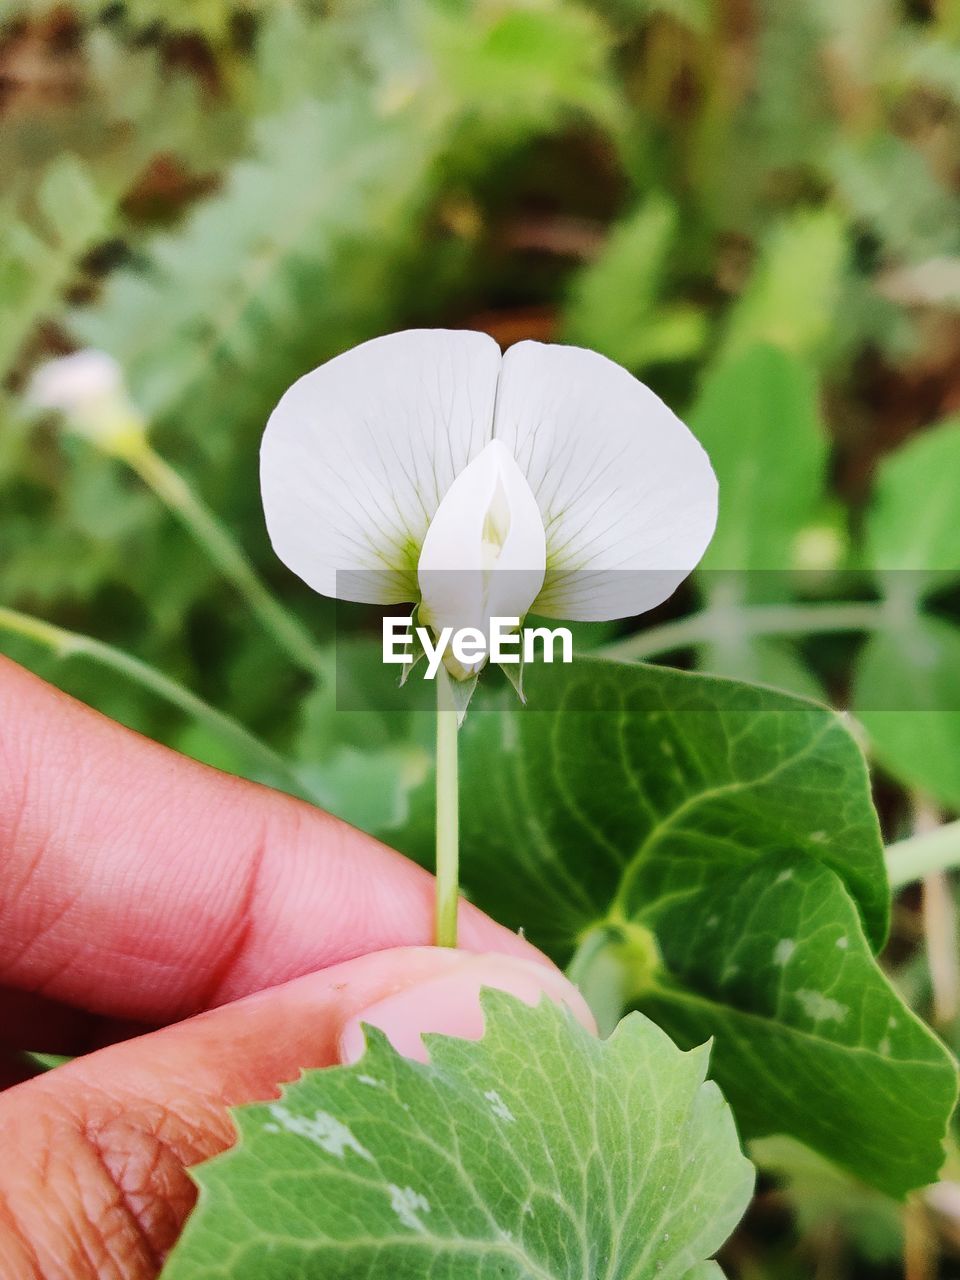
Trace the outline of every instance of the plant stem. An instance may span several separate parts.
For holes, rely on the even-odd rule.
[[[731,608],[711,608],[613,642],[602,649],[603,657],[622,660],[640,660],[688,647],[747,636],[801,635],[849,631],[875,630],[882,626],[890,614],[882,602],[821,602],[806,604],[744,605]]]
[[[926,877],[936,872],[960,866],[960,821],[954,821],[891,844],[886,851],[886,863],[892,889],[896,890],[908,884]]]
[[[457,943],[457,924],[459,893],[459,789],[458,766],[458,719],[450,683],[451,678],[442,664],[437,675],[436,786],[436,907],[435,940],[437,946],[455,947]]]
[[[213,562],[246,601],[253,613],[295,664],[315,678],[323,679],[329,674],[325,660],[300,622],[277,601],[263,583],[242,550],[212,512],[199,500],[185,480],[152,448],[143,432],[124,437],[110,451],[130,466],[169,509],[180,518]]]
[[[79,656],[85,657],[129,679],[185,713],[245,755],[270,777],[280,781],[300,795],[304,794],[303,787],[289,763],[236,721],[218,710],[178,683],[137,658],[87,635],[70,631],[24,613],[0,606],[0,630],[23,637],[42,645],[60,658]]]

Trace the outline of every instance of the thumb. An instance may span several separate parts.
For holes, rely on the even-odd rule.
[[[195,1189],[185,1168],[228,1147],[236,1137],[225,1107],[276,1096],[278,1083],[296,1078],[301,1069],[354,1060],[362,1051],[362,1023],[378,1026],[402,1053],[423,1058],[422,1032],[438,1032],[473,1039],[483,1034],[480,988],[498,987],[533,1005],[542,995],[566,1005],[592,1030],[593,1020],[580,994],[554,967],[531,960],[429,948],[408,948],[369,954],[82,1058],[0,1095],[0,1274],[7,1280],[138,1280],[156,1276],[194,1201]]]

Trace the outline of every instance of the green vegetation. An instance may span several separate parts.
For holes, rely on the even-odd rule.
[[[955,1073],[926,1023],[960,1046],[956,928],[931,928],[930,895],[913,882],[960,863],[960,606],[960,5],[954,0],[392,0],[344,2],[7,0],[0,29],[0,171],[7,177],[0,212],[0,650],[124,723],[199,759],[308,797],[425,861],[431,852],[431,721],[400,696],[382,713],[335,708],[336,680],[361,681],[376,653],[376,631],[334,635],[347,610],[312,594],[271,556],[262,523],[255,456],[268,411],[295,377],[370,335],[417,325],[485,328],[504,344],[526,336],[596,347],[649,382],[704,440],[720,478],[721,522],[703,567],[667,606],[631,624],[580,626],[577,644],[610,660],[527,674],[527,695],[561,711],[522,712],[491,677],[462,731],[463,878],[475,900],[573,968],[609,1019],[638,1008],[687,1050],[714,1036],[713,1071],[769,1186],[722,1256],[725,1274],[745,1280],[896,1275],[907,1229],[907,1280],[951,1275],[958,1255],[948,1195],[891,1198],[936,1178]],[[117,357],[150,433],[141,449],[100,447],[30,410],[23,391],[42,357],[90,344]],[[672,1052],[638,1015],[597,1056],[615,1076],[633,1038],[654,1057]],[[377,1047],[379,1065],[422,1102],[435,1085]],[[445,1047],[452,1069],[485,1080],[487,1050]],[[616,715],[592,716],[575,692],[587,671],[588,695],[622,702]],[[898,896],[888,938],[883,843]],[[330,1098],[341,1088],[336,1076],[295,1086]],[[714,1244],[672,1265],[692,1279]],[[640,658],[693,669],[679,673],[634,664]],[[232,1155],[202,1175],[213,1187]],[[952,1143],[944,1179],[960,1178]]]

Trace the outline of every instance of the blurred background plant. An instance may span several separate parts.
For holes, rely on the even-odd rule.
[[[960,808],[960,12],[959,0],[384,0],[377,2],[5,0],[0,36],[0,618],[0,649],[110,715],[199,759],[297,791],[400,844],[409,795],[431,768],[418,716],[336,713],[331,691],[335,610],[283,570],[265,543],[255,453],[268,410],[297,375],[368,336],[405,326],[444,325],[486,329],[505,345],[525,336],[592,346],[631,368],[690,420],[716,460],[724,506],[717,538],[695,583],[637,629],[582,628],[581,644],[763,680],[853,709],[875,764],[878,803],[888,840],[940,832],[925,882],[901,893],[888,965],[915,1007],[960,1046],[960,992],[953,885],[940,867],[956,860],[957,829],[940,825]],[[960,1170],[903,1211],[791,1144],[768,1141],[755,1152],[767,1174],[754,1208],[723,1260],[733,1277],[960,1276]],[[23,393],[40,359],[89,345],[119,360],[148,433],[120,449],[30,412]],[[362,638],[337,654],[341,673],[375,641]]]

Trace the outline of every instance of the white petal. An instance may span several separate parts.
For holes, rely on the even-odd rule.
[[[121,367],[112,357],[102,351],[88,349],[46,361],[35,370],[26,392],[26,402],[35,409],[60,411],[66,427],[107,448],[118,439],[144,430],[142,419],[130,401]]]
[[[717,483],[707,455],[690,431],[651,390],[615,363],[589,350],[525,341],[511,348],[503,358],[494,431],[495,438],[509,447],[533,489],[546,528],[548,569],[544,588],[534,605],[535,613],[576,620],[605,620],[636,615],[665,600],[697,564],[714,532],[717,509]]]
[[[422,597],[421,616],[436,632],[446,625],[455,628],[476,627],[488,637],[490,617],[524,617],[543,584],[546,564],[545,532],[535,497],[508,449],[500,441],[492,441],[455,480],[440,505],[426,535],[417,570]]]
[[[72,412],[123,394],[124,382],[120,366],[113,358],[101,351],[89,349],[46,361],[34,372],[28,391],[28,400],[39,408]]]
[[[267,424],[261,451],[261,486],[267,526],[276,554],[296,573],[321,594],[357,601],[393,603],[415,599],[417,558],[430,521],[457,474],[490,442],[500,356],[498,345],[487,335],[465,331],[413,330],[374,339],[346,352],[300,379],[284,395]]]

